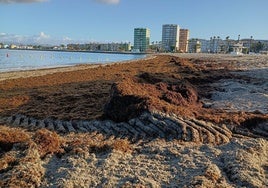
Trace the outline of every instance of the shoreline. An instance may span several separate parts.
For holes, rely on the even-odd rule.
[[[95,68],[100,66],[104,66],[124,63],[128,63],[140,61],[150,59],[156,57],[156,55],[147,55],[146,57],[137,59],[127,60],[111,62],[103,63],[99,63],[97,62],[93,64],[91,63],[89,64],[85,63],[73,65],[60,66],[47,68],[32,69],[26,70],[9,71],[5,72],[0,72],[0,81],[2,81],[12,79],[25,78],[30,77],[43,76],[48,74],[52,74],[62,72],[66,72],[77,71],[86,69],[91,68]]]
[[[62,52],[70,52],[87,53],[101,53],[114,54],[118,54],[135,55],[143,55],[152,54],[154,53],[142,52],[128,52],[112,51],[97,51],[81,50],[62,50],[46,49],[5,49],[8,50],[17,50],[34,51],[45,51]],[[0,48],[0,50],[4,49],[6,48]]]
[[[93,68],[102,65],[102,66],[111,65],[118,63],[124,63],[135,62],[140,60],[144,60],[161,55],[168,56],[172,56],[182,58],[191,59],[210,60],[212,59],[218,61],[240,61],[244,62],[246,58],[248,60],[247,65],[248,67],[249,63],[253,63],[257,60],[262,61],[267,61],[268,57],[267,55],[260,54],[256,54],[252,55],[245,54],[241,56],[237,56],[229,54],[220,54],[198,53],[129,53],[107,52],[93,51],[95,52],[89,51],[79,51],[57,50],[41,50],[21,49],[7,49],[10,50],[18,50],[41,51],[47,51],[70,52],[76,52],[99,53],[104,53],[121,54],[132,55],[130,54],[137,55],[147,55],[143,58],[129,60],[115,61],[107,62],[103,63],[99,62],[84,63],[69,65],[64,65],[48,67],[35,68],[31,69],[26,69],[6,71],[0,72],[0,81],[8,79],[13,79],[20,78],[20,75],[14,75],[17,74],[23,74],[22,77],[23,77],[29,73],[40,72],[40,74],[32,74],[35,76],[40,76],[48,74],[50,69],[52,73],[76,70],[81,70],[84,68]],[[241,65],[239,65],[239,69],[243,69]],[[259,67],[262,68],[268,68],[268,64],[266,67]],[[42,74],[43,71],[47,73]]]
[[[113,53],[103,52],[77,51],[61,50],[38,50],[16,49],[2,49],[1,57],[5,57],[0,61],[1,66],[0,67],[0,73],[26,71],[46,69],[50,69],[66,67],[74,66],[79,65],[84,65],[107,64],[117,62],[122,62],[132,60],[141,59],[147,56],[150,56],[150,54],[145,54],[141,53],[139,54],[129,53],[111,52]],[[30,55],[35,51],[42,54],[43,53],[50,57],[45,57],[45,60],[43,62],[43,56],[41,55],[39,54],[38,57],[35,55]],[[13,59],[8,58],[14,51],[15,54]],[[84,52],[89,54],[78,55]],[[60,56],[57,58],[53,58],[56,57],[58,52]],[[89,58],[85,56],[92,56],[93,58]],[[26,59],[21,59],[25,55]],[[86,57],[82,57],[83,61],[81,60],[81,55]],[[63,55],[64,53],[68,53],[67,55]],[[64,60],[62,56],[66,56]],[[93,55],[97,53],[100,55]],[[70,54],[74,52],[74,55]],[[39,55],[40,55],[40,59],[38,59]],[[19,63],[21,61],[24,63]]]

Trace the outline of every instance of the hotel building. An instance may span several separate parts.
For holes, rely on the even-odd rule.
[[[189,34],[189,30],[187,29],[180,29],[179,40],[179,52],[183,52],[184,53],[188,52],[188,46]]]
[[[162,26],[162,46],[163,50],[168,51],[178,51],[179,49],[179,34],[180,30],[178,25],[174,24],[166,24]]]
[[[135,52],[144,52],[148,50],[149,49],[150,41],[150,30],[146,28],[135,28],[134,31],[134,48],[133,48]]]

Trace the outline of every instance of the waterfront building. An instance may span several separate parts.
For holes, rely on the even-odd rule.
[[[189,34],[189,30],[187,29],[180,29],[179,34],[179,52],[183,52],[184,53],[188,52],[188,46]]]
[[[189,40],[188,51],[190,53],[200,53],[201,51],[201,41],[200,43],[199,39],[193,38]]]
[[[117,52],[130,51],[131,47],[130,43],[129,42],[127,43],[98,43],[92,42],[94,43],[84,44],[68,44],[67,47],[68,50],[79,50],[96,51],[112,51]]]
[[[251,38],[249,39],[242,39],[241,42],[243,42],[243,46],[247,48],[249,53],[250,52],[257,53],[261,51],[267,51],[268,49],[268,41],[266,40],[259,40]]]
[[[161,41],[153,41],[150,46],[150,50],[153,52],[160,52],[162,47],[162,45]]]
[[[248,52],[252,50],[250,49],[251,47],[255,42],[253,39],[253,37],[251,38],[243,39],[239,40],[244,44],[242,45],[248,49]]]
[[[245,47],[244,48],[243,43],[239,42],[237,43],[232,46],[232,50],[231,54],[234,55],[242,55],[243,54],[243,50]]]
[[[267,51],[268,49],[268,40],[258,40],[259,43],[260,41],[262,45],[263,43],[263,48],[260,50],[264,50]]]
[[[125,42],[127,43],[120,43],[119,48],[120,51],[131,51],[131,43],[129,42]]]
[[[162,47],[164,51],[172,52],[173,51],[178,51],[179,49],[179,45],[180,29],[178,25],[174,24],[166,24],[162,26]]]
[[[14,44],[11,44],[10,47],[10,49],[14,49],[18,47]]]
[[[225,53],[226,51],[226,49],[228,41],[227,39],[226,41],[222,40],[218,35],[217,37],[215,36],[213,37],[211,37],[210,40],[210,53]]]
[[[209,53],[210,51],[210,40],[202,39],[197,39],[200,41],[201,45],[201,52],[204,53]]]
[[[135,28],[134,31],[134,51],[137,52],[145,52],[149,49],[150,41],[150,30],[147,28]]]
[[[130,47],[130,43],[101,43],[103,44],[99,44],[99,46],[98,46],[101,52],[102,51],[130,51],[131,45]]]

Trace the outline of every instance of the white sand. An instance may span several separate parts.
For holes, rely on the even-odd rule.
[[[144,187],[243,187],[268,187],[268,175],[267,171],[268,161],[268,142],[262,139],[240,139],[234,138],[231,142],[225,145],[218,146],[204,145],[197,145],[194,143],[179,143],[175,141],[169,142],[161,140],[156,140],[143,145],[134,144],[134,153],[130,154],[126,154],[119,151],[113,151],[110,153],[103,153],[97,154],[85,152],[84,155],[71,155],[65,156],[61,159],[54,157],[47,159],[45,178],[42,184],[45,186],[64,187],[68,188],[75,187],[120,187],[124,186],[133,187],[137,186]]]

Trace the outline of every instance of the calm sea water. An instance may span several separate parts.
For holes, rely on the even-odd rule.
[[[16,71],[23,70],[28,70],[46,68],[59,67],[75,65],[80,64],[87,64],[106,63],[113,62],[130,60],[137,59],[145,57],[145,55],[123,54],[94,53],[78,52],[73,52],[51,51],[43,51],[21,50],[16,50],[0,49],[0,72]]]

